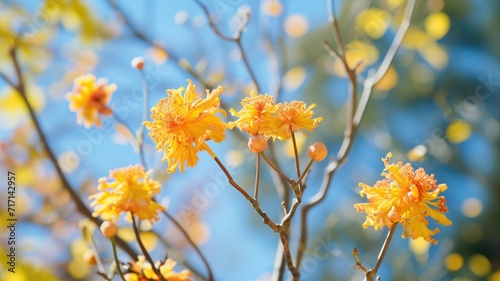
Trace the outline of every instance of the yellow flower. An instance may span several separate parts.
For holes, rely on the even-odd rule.
[[[304,129],[313,132],[314,128],[324,119],[322,117],[314,118],[311,117],[315,114],[311,109],[317,105],[313,104],[306,108],[306,104],[303,102],[295,100],[289,103],[279,104],[276,105],[276,110],[278,121],[273,125],[277,126],[273,130],[266,133],[274,138],[278,138],[281,140],[285,140],[291,138],[291,132],[296,132],[300,129],[306,136]]]
[[[160,280],[158,276],[154,272],[150,263],[146,261],[144,256],[140,255],[137,262],[132,262],[131,270],[132,272],[126,274],[125,279],[130,281],[135,280]],[[192,281],[192,275],[189,270],[184,270],[180,272],[175,272],[174,269],[176,263],[173,259],[168,259],[162,264],[159,260],[156,264],[156,267],[159,268],[161,274],[166,280],[171,281]]]
[[[102,124],[99,115],[101,114],[107,116],[112,113],[112,109],[106,106],[110,99],[112,94],[116,89],[116,84],[107,85],[106,79],[98,79],[96,82],[96,77],[91,74],[87,74],[75,78],[73,92],[68,92],[67,97],[70,103],[70,110],[77,113],[77,121],[79,125],[84,121],[84,126],[88,128],[93,125],[100,127]]]
[[[430,236],[439,232],[438,227],[431,231],[427,226],[428,222],[427,217],[431,217],[439,223],[447,226],[453,223],[442,213],[448,212],[444,196],[439,196],[439,194],[447,189],[447,184],[437,184],[433,174],[429,175],[425,173],[424,169],[420,168],[414,171],[410,163],[404,165],[400,162],[396,164],[389,164],[389,160],[392,154],[388,153],[386,158],[382,159],[385,165],[385,169],[382,174],[386,179],[378,181],[374,186],[369,186],[363,183],[359,183],[362,188],[359,195],[363,196],[366,195],[370,203],[361,203],[353,205],[359,212],[365,211],[367,215],[363,227],[371,225],[376,229],[386,226],[391,227],[396,223],[400,223],[403,228],[403,238],[411,237],[413,240],[421,237],[427,241],[437,244],[438,242]]]
[[[100,216],[105,220],[116,222],[123,211],[127,213],[127,221],[132,222],[129,212],[138,216],[140,220],[149,220],[152,222],[159,219],[157,212],[160,210],[165,210],[165,208],[153,200],[153,196],[159,193],[161,187],[160,183],[149,177],[153,170],[146,172],[144,168],[140,165],[134,165],[110,171],[109,178],[100,178],[98,188],[101,192],[91,195],[89,199],[94,200],[90,206],[94,208],[93,216]]]
[[[189,85],[182,96],[183,87],[176,90],[167,90],[168,97],[160,100],[157,105],[151,109],[151,115],[152,121],[143,123],[150,130],[149,134],[156,144],[156,149],[160,151],[164,151],[162,162],[167,158],[168,164],[167,172],[171,173],[178,167],[180,171],[184,172],[185,166],[194,167],[198,161],[197,152],[205,150],[213,157],[215,157],[212,151],[205,142],[207,140],[212,140],[216,142],[222,142],[225,138],[224,130],[228,127],[216,113],[220,113],[224,116],[226,115],[225,111],[219,108],[220,104],[220,100],[219,96],[222,92],[222,87],[219,87],[211,92],[207,91],[207,97],[203,100],[196,92],[196,88],[189,79],[188,81]]]
[[[261,134],[265,131],[269,131],[272,122],[276,122],[274,114],[276,110],[274,102],[274,97],[267,95],[257,94],[252,91],[251,93],[251,97],[247,97],[242,100],[241,104],[243,107],[238,113],[235,109],[230,109],[230,113],[234,116],[239,117],[239,119],[233,122],[229,122],[228,125],[230,129],[237,127],[243,132],[250,134],[252,136]]]

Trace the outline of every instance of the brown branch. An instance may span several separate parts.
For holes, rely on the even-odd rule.
[[[226,168],[220,160],[216,157],[213,158],[222,170],[226,176],[226,179],[227,177],[229,183],[244,196],[247,201],[249,201],[252,206],[263,219],[264,224],[268,225],[272,230],[278,233],[280,232],[280,226],[277,224],[271,219],[268,216],[260,207],[259,201],[250,196],[243,188],[236,183]]]
[[[397,222],[396,224],[389,228],[389,232],[378,256],[376,264],[373,269],[368,271],[366,274],[367,278],[369,273],[370,275],[371,273],[372,278],[375,276],[385,256],[386,252],[394,234],[395,230],[397,226]],[[373,279],[368,279],[366,280],[369,281],[373,281]]]
[[[319,190],[304,206],[301,210],[301,234],[299,240],[299,249],[297,255],[297,267],[299,268],[305,251],[308,237],[307,221],[307,217],[310,210],[324,199],[329,189],[332,178],[337,169],[347,160],[347,156],[352,146],[357,129],[362,119],[374,85],[383,77],[395,56],[395,55],[401,44],[402,40],[408,29],[412,16],[415,4],[415,0],[408,0],[404,14],[404,18],[381,64],[375,73],[367,78],[364,83],[362,95],[357,107],[355,107],[356,75],[354,69],[349,66],[345,58],[345,53],[339,30],[339,28],[332,9],[330,9],[330,21],[333,27],[334,35],[337,40],[337,44],[339,48],[338,56],[342,61],[349,78],[351,87],[348,109],[348,125],[346,128],[343,141],[335,159],[333,159],[325,169],[323,179]]]
[[[8,79],[6,75],[2,74],[2,76],[10,86],[18,92],[28,110],[31,119],[34,125],[43,147],[49,159],[53,165],[64,189],[68,192],[78,211],[81,214],[98,226],[102,224],[102,220],[93,216],[91,212],[83,202],[75,190],[71,186],[59,165],[56,157],[49,145],[46,137],[42,130],[37,117],[32,106],[27,97],[27,94],[25,90],[25,84],[20,65],[17,56],[17,50],[14,46],[10,52],[10,56],[14,66],[18,82],[16,85],[12,80]],[[135,260],[137,255],[133,249],[122,239],[120,237],[116,237],[117,245],[128,254],[131,258]]]

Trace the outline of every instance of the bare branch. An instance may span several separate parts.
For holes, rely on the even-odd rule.
[[[345,59],[345,54],[336,19],[332,12],[330,16],[330,22],[332,23],[334,33],[339,49],[338,53],[335,53],[332,48],[331,52],[341,59],[350,81],[351,89],[348,108],[348,125],[346,128],[343,141],[335,159],[333,159],[325,169],[323,179],[318,192],[305,204],[301,210],[301,235],[299,241],[299,250],[297,254],[297,267],[300,268],[300,264],[306,247],[308,235],[307,222],[307,217],[310,210],[324,199],[329,189],[332,178],[336,170],[345,163],[348,154],[352,146],[355,135],[364,113],[372,91],[375,84],[384,76],[401,44],[402,40],[408,29],[412,16],[415,5],[415,0],[408,0],[404,14],[404,19],[399,27],[394,39],[381,64],[374,74],[368,77],[365,81],[361,98],[355,110],[354,111],[355,104],[356,84],[355,86],[356,79],[355,68],[350,68]],[[327,0],[328,5],[331,5],[330,0]],[[327,45],[330,50],[331,48]]]

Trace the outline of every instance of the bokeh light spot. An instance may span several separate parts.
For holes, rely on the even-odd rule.
[[[263,12],[268,15],[270,16],[274,16],[275,17],[281,15],[282,11],[283,11],[283,7],[280,1],[278,0],[267,0],[263,2],[261,7]]]
[[[77,153],[76,152],[71,150],[72,151],[66,151],[59,155],[58,160],[59,165],[63,172],[69,173],[74,171],[79,165],[80,163],[80,159]]]
[[[168,53],[163,49],[159,47],[154,46],[154,47],[149,48],[146,52],[148,58],[150,58],[153,62],[157,64],[161,64],[165,62],[168,58]]]
[[[356,22],[357,26],[370,37],[373,39],[377,39],[383,36],[387,29],[390,21],[391,16],[387,11],[375,8],[369,8],[358,15]]]
[[[483,209],[483,205],[481,201],[479,199],[470,197],[472,198],[468,198],[462,202],[461,209],[462,213],[467,217],[471,218],[476,217],[481,214],[481,213]]]
[[[242,152],[240,150],[232,149],[227,152],[225,158],[226,159],[226,163],[228,163],[228,166],[233,168],[238,167],[242,165],[244,161],[244,156]]]
[[[473,274],[474,274],[478,276],[486,276],[491,270],[491,265],[489,260],[484,256],[480,254],[474,254],[476,255],[471,256],[469,260],[469,268]]]
[[[450,21],[449,16],[442,12],[436,12],[438,13],[433,13],[428,16],[425,21],[425,28],[428,34],[434,38],[436,39],[440,39],[444,36],[446,35],[449,30],[450,26]]]
[[[307,72],[305,68],[301,66],[297,66],[292,68],[285,74],[283,82],[285,90],[292,91],[296,89],[305,81],[307,74]]]
[[[298,14],[292,14],[286,18],[284,25],[285,31],[290,37],[295,37],[295,38],[303,36],[308,30],[309,28],[309,24],[308,20],[304,15]]]
[[[489,276],[487,280],[488,281],[500,281],[500,270],[497,271]]]
[[[436,69],[443,69],[444,67],[448,65],[448,61],[449,61],[448,55],[445,49],[441,46],[435,43],[431,43],[419,49],[420,52],[422,56],[430,65]]]
[[[89,272],[89,268],[83,261],[83,259],[73,259],[68,263],[67,268],[68,271],[71,276],[75,279],[83,279]]]
[[[424,160],[427,153],[427,149],[425,145],[418,145],[412,149],[407,153],[407,157],[411,162],[418,161],[422,161]]]
[[[476,243],[480,241],[483,237],[483,231],[482,226],[476,223],[467,223],[462,227],[461,232],[461,237],[465,242],[470,243]]]
[[[463,258],[460,254],[456,253],[452,253],[448,255],[445,260],[445,264],[446,268],[450,271],[458,271],[463,265]]]
[[[291,158],[295,158],[293,143],[292,139],[290,139],[286,141],[284,146],[283,147],[284,153],[287,157]],[[306,138],[303,134],[299,133],[296,133],[295,136],[298,153],[300,153],[304,146]]]
[[[454,120],[449,124],[447,129],[446,130],[446,138],[451,142],[456,143],[460,143],[466,140],[470,137],[471,133],[471,126],[466,121],[462,120]]]
[[[398,75],[395,69],[391,65],[388,69],[384,76],[381,79],[375,86],[376,89],[383,91],[387,91],[392,89],[397,85],[398,79]]]
[[[409,245],[412,252],[416,255],[420,255],[427,254],[431,244],[427,241],[422,238],[417,238],[419,239],[409,239]]]

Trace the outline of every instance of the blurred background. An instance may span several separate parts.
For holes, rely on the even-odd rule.
[[[373,267],[387,231],[361,228],[366,216],[354,209],[353,204],[367,201],[358,195],[360,182],[371,185],[381,178],[383,163],[379,160],[392,150],[394,161],[411,162],[414,168],[421,167],[449,189],[444,192],[453,226],[446,227],[430,222],[429,228],[439,227],[436,246],[419,240],[403,239],[398,228],[379,273],[383,280],[500,280],[500,223],[495,218],[500,212],[499,142],[500,138],[500,2],[495,0],[417,1],[412,23],[391,67],[374,91],[347,162],[335,175],[326,200],[310,212],[308,249],[302,268],[302,280],[362,280],[362,273],[354,268],[353,247],[358,248],[363,266]],[[139,128],[142,116],[142,87],[139,73],[129,65],[132,57],[145,56],[144,74],[149,85],[151,106],[165,96],[165,90],[187,86],[186,79],[192,79],[201,94],[206,86],[224,86],[223,104],[240,110],[239,101],[255,89],[236,43],[223,40],[215,34],[202,10],[194,1],[97,1],[71,0],[19,1],[1,0],[0,5],[0,72],[16,81],[15,73],[8,53],[15,37],[23,38],[19,51],[28,94],[48,141],[71,185],[88,205],[88,195],[97,192],[97,179],[108,175],[109,170],[139,163],[139,158],[131,143],[131,136],[111,118],[103,118],[103,128],[79,126],[65,99],[75,77],[88,72],[118,85],[109,105],[132,128]],[[263,92],[274,96],[281,102],[297,99],[316,104],[315,115],[325,119],[313,133],[298,137],[302,166],[308,162],[307,147],[318,140],[326,143],[332,156],[338,151],[344,133],[348,84],[341,65],[329,56],[319,42],[326,40],[335,46],[325,1],[277,1],[214,0],[205,2],[220,31],[229,37],[235,34],[245,12],[251,12],[251,18],[242,36],[243,48]],[[17,260],[15,275],[7,272],[6,261],[8,229],[0,227],[2,260],[0,280],[100,280],[95,268],[84,263],[83,254],[90,247],[82,237],[79,225],[83,218],[60,183],[51,162],[47,159],[21,99],[5,81],[0,79],[0,152],[2,175],[10,171],[16,172]],[[158,198],[183,225],[206,255],[217,280],[271,280],[278,238],[261,220],[245,199],[229,185],[221,172],[206,153],[201,153],[197,167],[168,175],[152,140],[147,138],[145,147],[148,162],[163,185],[162,194]],[[376,0],[372,1],[334,1],[348,60],[353,65],[359,62],[359,82],[382,61],[401,21],[406,0]],[[201,260],[169,220],[163,218],[153,226],[142,225],[145,242],[156,260],[168,255],[178,261],[179,270],[188,266],[206,276]],[[246,149],[246,139],[228,130],[228,141],[211,145],[239,184],[252,191],[255,171],[255,158]],[[261,206],[276,220],[282,213],[280,200],[268,171],[263,171],[260,195]],[[281,165],[289,175],[295,173],[291,143],[274,143]],[[318,190],[326,160],[313,166],[304,198],[309,198]],[[94,237],[103,260],[108,263],[112,261],[111,244],[96,231]],[[0,194],[0,221],[7,222],[7,189]],[[129,224],[120,220],[120,235],[135,247]],[[295,246],[299,228],[291,228],[291,240]]]

